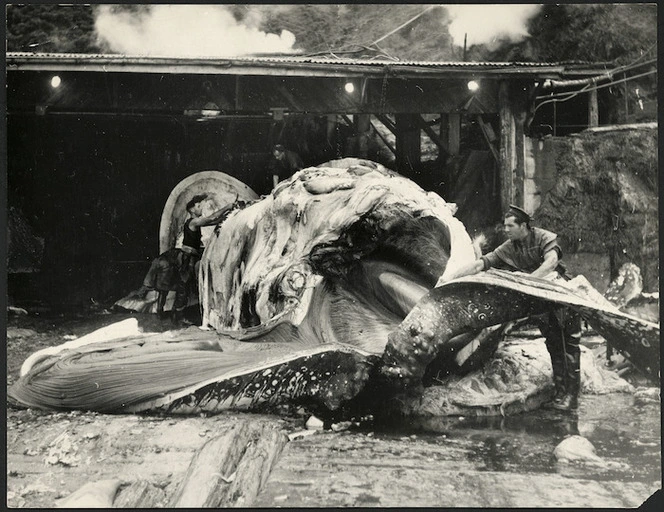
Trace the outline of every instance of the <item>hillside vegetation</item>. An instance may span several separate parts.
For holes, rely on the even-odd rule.
[[[444,6],[408,4],[249,5],[234,4],[226,6],[238,22],[252,26],[269,33],[291,32],[296,36],[295,49],[305,54],[371,58],[376,56],[406,60],[463,60],[463,49],[453,42],[449,29],[451,18]],[[499,37],[491,44],[473,45],[467,49],[467,60],[490,61],[565,61],[574,60],[627,62],[653,49],[657,39],[657,4],[604,4],[544,5],[527,23],[528,36],[516,43],[507,36]],[[109,53],[109,48],[96,38],[94,21],[100,5],[69,5],[17,4],[7,6],[7,51]],[[115,5],[114,12],[150,13],[151,5]],[[416,17],[412,22],[391,34],[396,29]]]

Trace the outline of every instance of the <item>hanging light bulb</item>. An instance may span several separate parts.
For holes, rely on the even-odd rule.
[[[51,78],[50,84],[52,88],[58,88],[61,84],[61,78],[57,75],[56,75]]]
[[[354,92],[355,88],[353,83],[351,82],[347,82],[344,87],[346,92],[350,94]]]
[[[476,92],[479,88],[480,87],[477,81],[472,80],[467,83],[467,85],[468,89],[472,92]]]

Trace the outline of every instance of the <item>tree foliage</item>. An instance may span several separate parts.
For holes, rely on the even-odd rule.
[[[305,53],[345,56],[371,56],[380,55],[407,60],[449,60],[453,53],[452,40],[448,30],[449,20],[446,9],[433,8],[406,26],[398,30],[378,43],[375,52],[366,49],[373,43],[432,6],[407,4],[380,5],[380,15],[377,15],[377,6],[370,4],[343,4],[339,5],[301,5],[275,8],[271,6],[263,9],[264,22],[261,28],[269,32],[277,32],[283,29],[291,31],[296,37],[296,48]]]
[[[7,22],[7,51],[61,52],[70,53],[95,53],[101,50],[96,41],[94,30],[94,21],[93,8],[89,5],[12,4],[7,6],[6,10]]]
[[[303,53],[352,57],[373,57],[379,55],[407,60],[460,60],[462,50],[452,42],[449,30],[450,18],[445,7],[434,7],[412,22],[380,41],[374,51],[364,48],[432,6],[413,4],[346,4],[253,5],[231,4],[226,6],[236,19],[271,33],[288,30],[296,36],[295,47]],[[528,37],[516,43],[505,36],[489,45],[474,45],[468,49],[467,60],[492,61],[604,61],[627,62],[653,47],[657,34],[657,4],[601,4],[546,4],[528,22]],[[64,52],[103,52],[107,49],[97,41],[94,29],[95,5],[15,4],[7,6],[7,51]],[[146,4],[113,5],[112,10],[147,13],[152,7]]]
[[[525,40],[515,43],[505,39],[497,45],[472,48],[474,54],[488,60],[501,61],[515,61],[519,60],[547,62],[580,61],[626,63],[653,49],[657,41],[657,4],[547,4],[530,19],[527,27],[529,35]]]

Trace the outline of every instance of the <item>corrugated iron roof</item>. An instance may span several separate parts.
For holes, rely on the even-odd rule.
[[[180,63],[195,63],[206,62],[210,64],[236,62],[254,63],[311,64],[368,66],[375,67],[394,66],[439,68],[525,68],[541,68],[586,66],[596,69],[603,69],[612,64],[583,61],[543,62],[513,62],[439,61],[407,61],[371,58],[344,58],[298,55],[294,55],[222,57],[184,57],[140,55],[107,54],[8,52],[7,59],[48,60],[56,60],[119,61],[135,63],[168,64],[175,62]]]

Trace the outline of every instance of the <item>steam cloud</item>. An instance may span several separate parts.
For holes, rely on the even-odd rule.
[[[514,41],[520,40],[527,35],[526,21],[539,11],[542,5],[512,4],[480,4],[478,5],[445,5],[452,19],[449,29],[455,44],[463,46],[464,36],[467,32],[467,45],[492,43],[500,36],[507,36]]]
[[[112,51],[125,54],[159,56],[190,57],[223,57],[240,56],[255,53],[292,53],[295,37],[291,32],[284,30],[279,35],[265,33],[256,28],[258,21],[255,17],[255,13],[243,23],[237,21],[226,7],[218,5],[152,5],[148,12],[142,13],[113,12],[110,6],[102,4],[97,12],[95,27],[99,39],[109,45]]]

